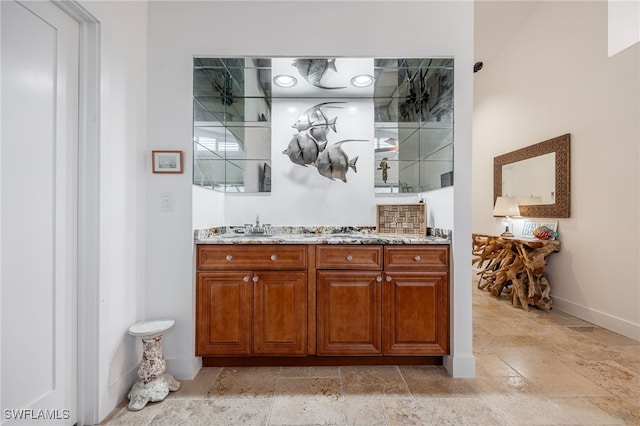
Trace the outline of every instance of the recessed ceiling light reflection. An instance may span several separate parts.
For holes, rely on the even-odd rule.
[[[294,87],[297,83],[297,79],[294,77],[290,75],[278,75],[273,78],[274,84],[275,84],[280,87],[287,88]]]
[[[374,78],[370,75],[362,74],[363,75],[358,75],[352,78],[351,81],[351,85],[355,87],[362,88],[370,86],[374,82]]]

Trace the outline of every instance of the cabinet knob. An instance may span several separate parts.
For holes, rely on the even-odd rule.
[[[346,259],[347,261],[351,261],[353,260],[353,256],[351,255],[347,255]]]
[[[258,276],[253,276],[252,280],[255,284],[256,281],[257,283],[259,279]]]
[[[418,262],[422,259],[421,258],[419,255],[416,255],[414,258],[415,261]]]
[[[377,276],[376,279],[377,282],[382,282],[382,278],[381,276]]]
[[[386,281],[388,282],[392,281],[392,277],[388,275],[386,277]]]
[[[231,261],[233,257],[232,255],[227,255],[225,259],[228,261]]]
[[[245,283],[249,281],[249,277],[247,276],[246,275],[243,279],[243,283],[244,281]]]
[[[270,259],[273,261],[277,260],[277,256],[274,254],[272,255],[271,255]]]

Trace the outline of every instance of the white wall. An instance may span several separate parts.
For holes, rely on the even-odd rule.
[[[458,216],[454,222],[461,238],[454,240],[454,287],[452,293],[454,309],[453,357],[447,364],[458,375],[473,375],[474,364],[471,348],[470,254],[469,250],[470,218],[470,188],[471,93],[473,2],[213,2],[167,2],[149,3],[148,60],[148,132],[150,149],[180,149],[185,151],[185,173],[181,175],[150,175],[147,195],[147,316],[169,316],[176,319],[175,331],[167,336],[164,346],[170,370],[180,378],[191,377],[199,367],[194,358],[194,303],[192,227],[191,149],[192,143],[192,58],[199,55],[220,56],[320,56],[371,57],[380,56],[401,57],[454,56],[456,69],[455,82],[456,185],[460,185],[453,196]],[[226,198],[225,214],[220,218],[219,212],[212,211],[211,215],[230,222],[253,222],[256,211],[265,206],[276,209],[260,215],[265,222],[300,224],[298,213],[300,200],[282,196],[277,207],[270,200],[273,195],[243,195]],[[344,215],[332,216],[330,221],[349,220],[354,211],[373,212],[373,206],[384,198],[375,198],[372,192],[358,195],[358,204],[344,201]],[[160,212],[159,199],[161,192],[173,192],[176,209],[172,212]],[[323,211],[324,197],[305,200],[308,210]],[[344,183],[327,181],[333,187]],[[375,224],[375,216],[371,215],[371,224]]]
[[[629,47],[640,42],[640,0],[608,0],[608,55],[612,56]]]
[[[81,3],[100,23],[100,116],[90,118],[99,120],[100,134],[100,175],[99,290],[98,371],[98,417],[102,420],[126,395],[137,376],[136,372],[140,354],[140,343],[127,334],[128,326],[144,318],[145,261],[144,257],[146,200],[144,194],[149,157],[146,147],[146,39],[147,2],[111,2],[87,1]]]
[[[431,228],[437,228],[453,230],[455,225],[454,222],[454,187],[451,186],[419,194],[422,197],[427,205],[427,226]]]
[[[224,216],[224,193],[207,189],[197,185],[192,185],[192,200],[193,206],[199,206],[192,209],[192,230],[204,229],[225,225]]]
[[[607,58],[607,2],[552,2],[540,1],[493,58],[485,61],[483,70],[475,75],[473,143],[473,232],[495,234],[503,229],[498,218],[492,218],[493,184],[493,157],[566,133],[571,133],[571,218],[559,220],[560,252],[550,256],[547,270],[556,308],[635,339],[640,339],[639,208],[640,184],[639,168],[640,112],[640,48],[638,44],[612,57]],[[494,20],[476,22],[476,33],[490,31],[501,23]],[[485,7],[496,7],[496,2],[481,2],[476,5],[479,13]]]

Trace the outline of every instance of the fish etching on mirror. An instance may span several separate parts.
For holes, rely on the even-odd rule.
[[[314,86],[323,89],[343,89],[347,87],[331,87],[325,86],[321,83],[321,79],[324,77],[328,70],[337,71],[335,64],[335,58],[331,59],[295,59],[292,65],[296,67],[301,76],[308,82]]]
[[[327,141],[327,136],[330,129],[337,133],[336,128],[336,123],[337,117],[330,119],[328,118],[322,109],[323,107],[330,108],[341,108],[341,106],[333,106],[337,104],[347,103],[345,102],[325,102],[313,106],[307,109],[292,126],[294,128],[300,132],[302,131],[309,130],[312,136],[319,142]]]
[[[310,129],[298,133],[293,136],[283,154],[287,155],[292,162],[306,167],[307,164],[313,164],[318,158],[320,152],[324,150],[327,144],[326,140],[322,142],[320,142],[312,136]]]
[[[320,174],[332,180],[339,179],[346,183],[347,182],[346,175],[349,168],[353,169],[353,171],[357,173],[356,164],[358,157],[357,156],[352,159],[349,158],[342,148],[343,143],[354,141],[358,141],[367,142],[367,140],[345,139],[335,143],[329,146],[319,154],[315,164]]]

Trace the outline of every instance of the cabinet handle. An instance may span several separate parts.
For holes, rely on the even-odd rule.
[[[351,255],[347,255],[346,259],[347,261],[351,261],[353,260],[353,256]]]
[[[377,276],[376,279],[377,282],[382,282],[382,278],[381,276]]]
[[[272,255],[271,255],[270,259],[273,261],[277,260],[277,256],[274,254]]]
[[[392,277],[388,275],[386,277],[386,281],[388,282],[392,281]]]
[[[421,258],[419,255],[416,255],[414,258],[415,261],[418,262],[422,259]]]
[[[232,255],[227,255],[225,259],[228,261],[231,261],[233,257]]]
[[[243,283],[244,281],[245,283],[249,281],[249,277],[247,276],[246,275],[243,279]]]
[[[253,276],[252,280],[254,283],[258,282],[259,278],[260,277],[254,276]]]

